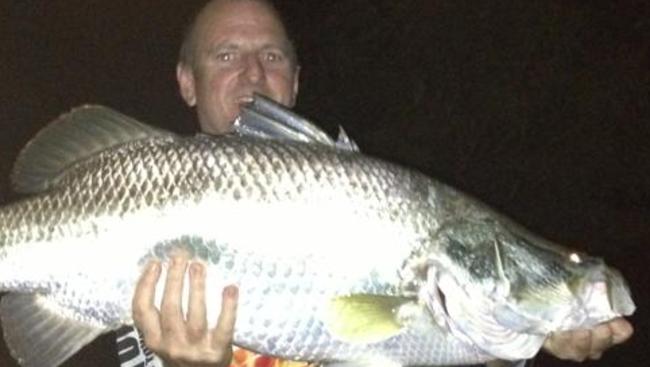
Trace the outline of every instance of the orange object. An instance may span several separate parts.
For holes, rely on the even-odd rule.
[[[238,347],[233,347],[233,356],[232,365],[237,366],[244,366],[246,362],[249,357],[249,352],[243,349],[237,348]]]
[[[266,356],[257,356],[256,358],[255,356],[255,361],[254,366],[257,367],[274,367],[276,361],[277,363],[277,360],[273,358]]]
[[[283,360],[278,358],[260,355],[250,351],[237,347],[233,347],[233,358],[230,367],[308,367],[310,363]]]

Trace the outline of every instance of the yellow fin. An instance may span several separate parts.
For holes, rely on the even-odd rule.
[[[375,343],[386,339],[399,333],[403,326],[398,319],[398,311],[402,305],[412,302],[412,298],[379,295],[358,294],[354,295],[336,297],[330,301],[325,321],[326,326],[331,334],[340,340],[353,343]]]

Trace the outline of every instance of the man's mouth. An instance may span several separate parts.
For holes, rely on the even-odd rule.
[[[253,102],[253,98],[252,94],[251,96],[246,95],[248,96],[242,96],[238,98],[237,99],[237,103],[241,105],[241,104],[245,104]]]

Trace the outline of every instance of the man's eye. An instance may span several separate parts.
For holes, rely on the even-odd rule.
[[[231,52],[220,52],[222,53],[217,53],[216,56],[215,56],[218,61],[224,62],[228,62],[233,60],[234,58],[234,54]]]
[[[266,61],[275,62],[282,61],[283,59],[283,55],[277,52],[267,52],[265,55],[265,59]]]

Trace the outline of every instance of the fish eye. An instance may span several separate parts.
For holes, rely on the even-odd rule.
[[[574,263],[579,264],[583,263],[582,262],[582,258],[578,253],[574,252],[570,254],[569,255],[569,260]]]

